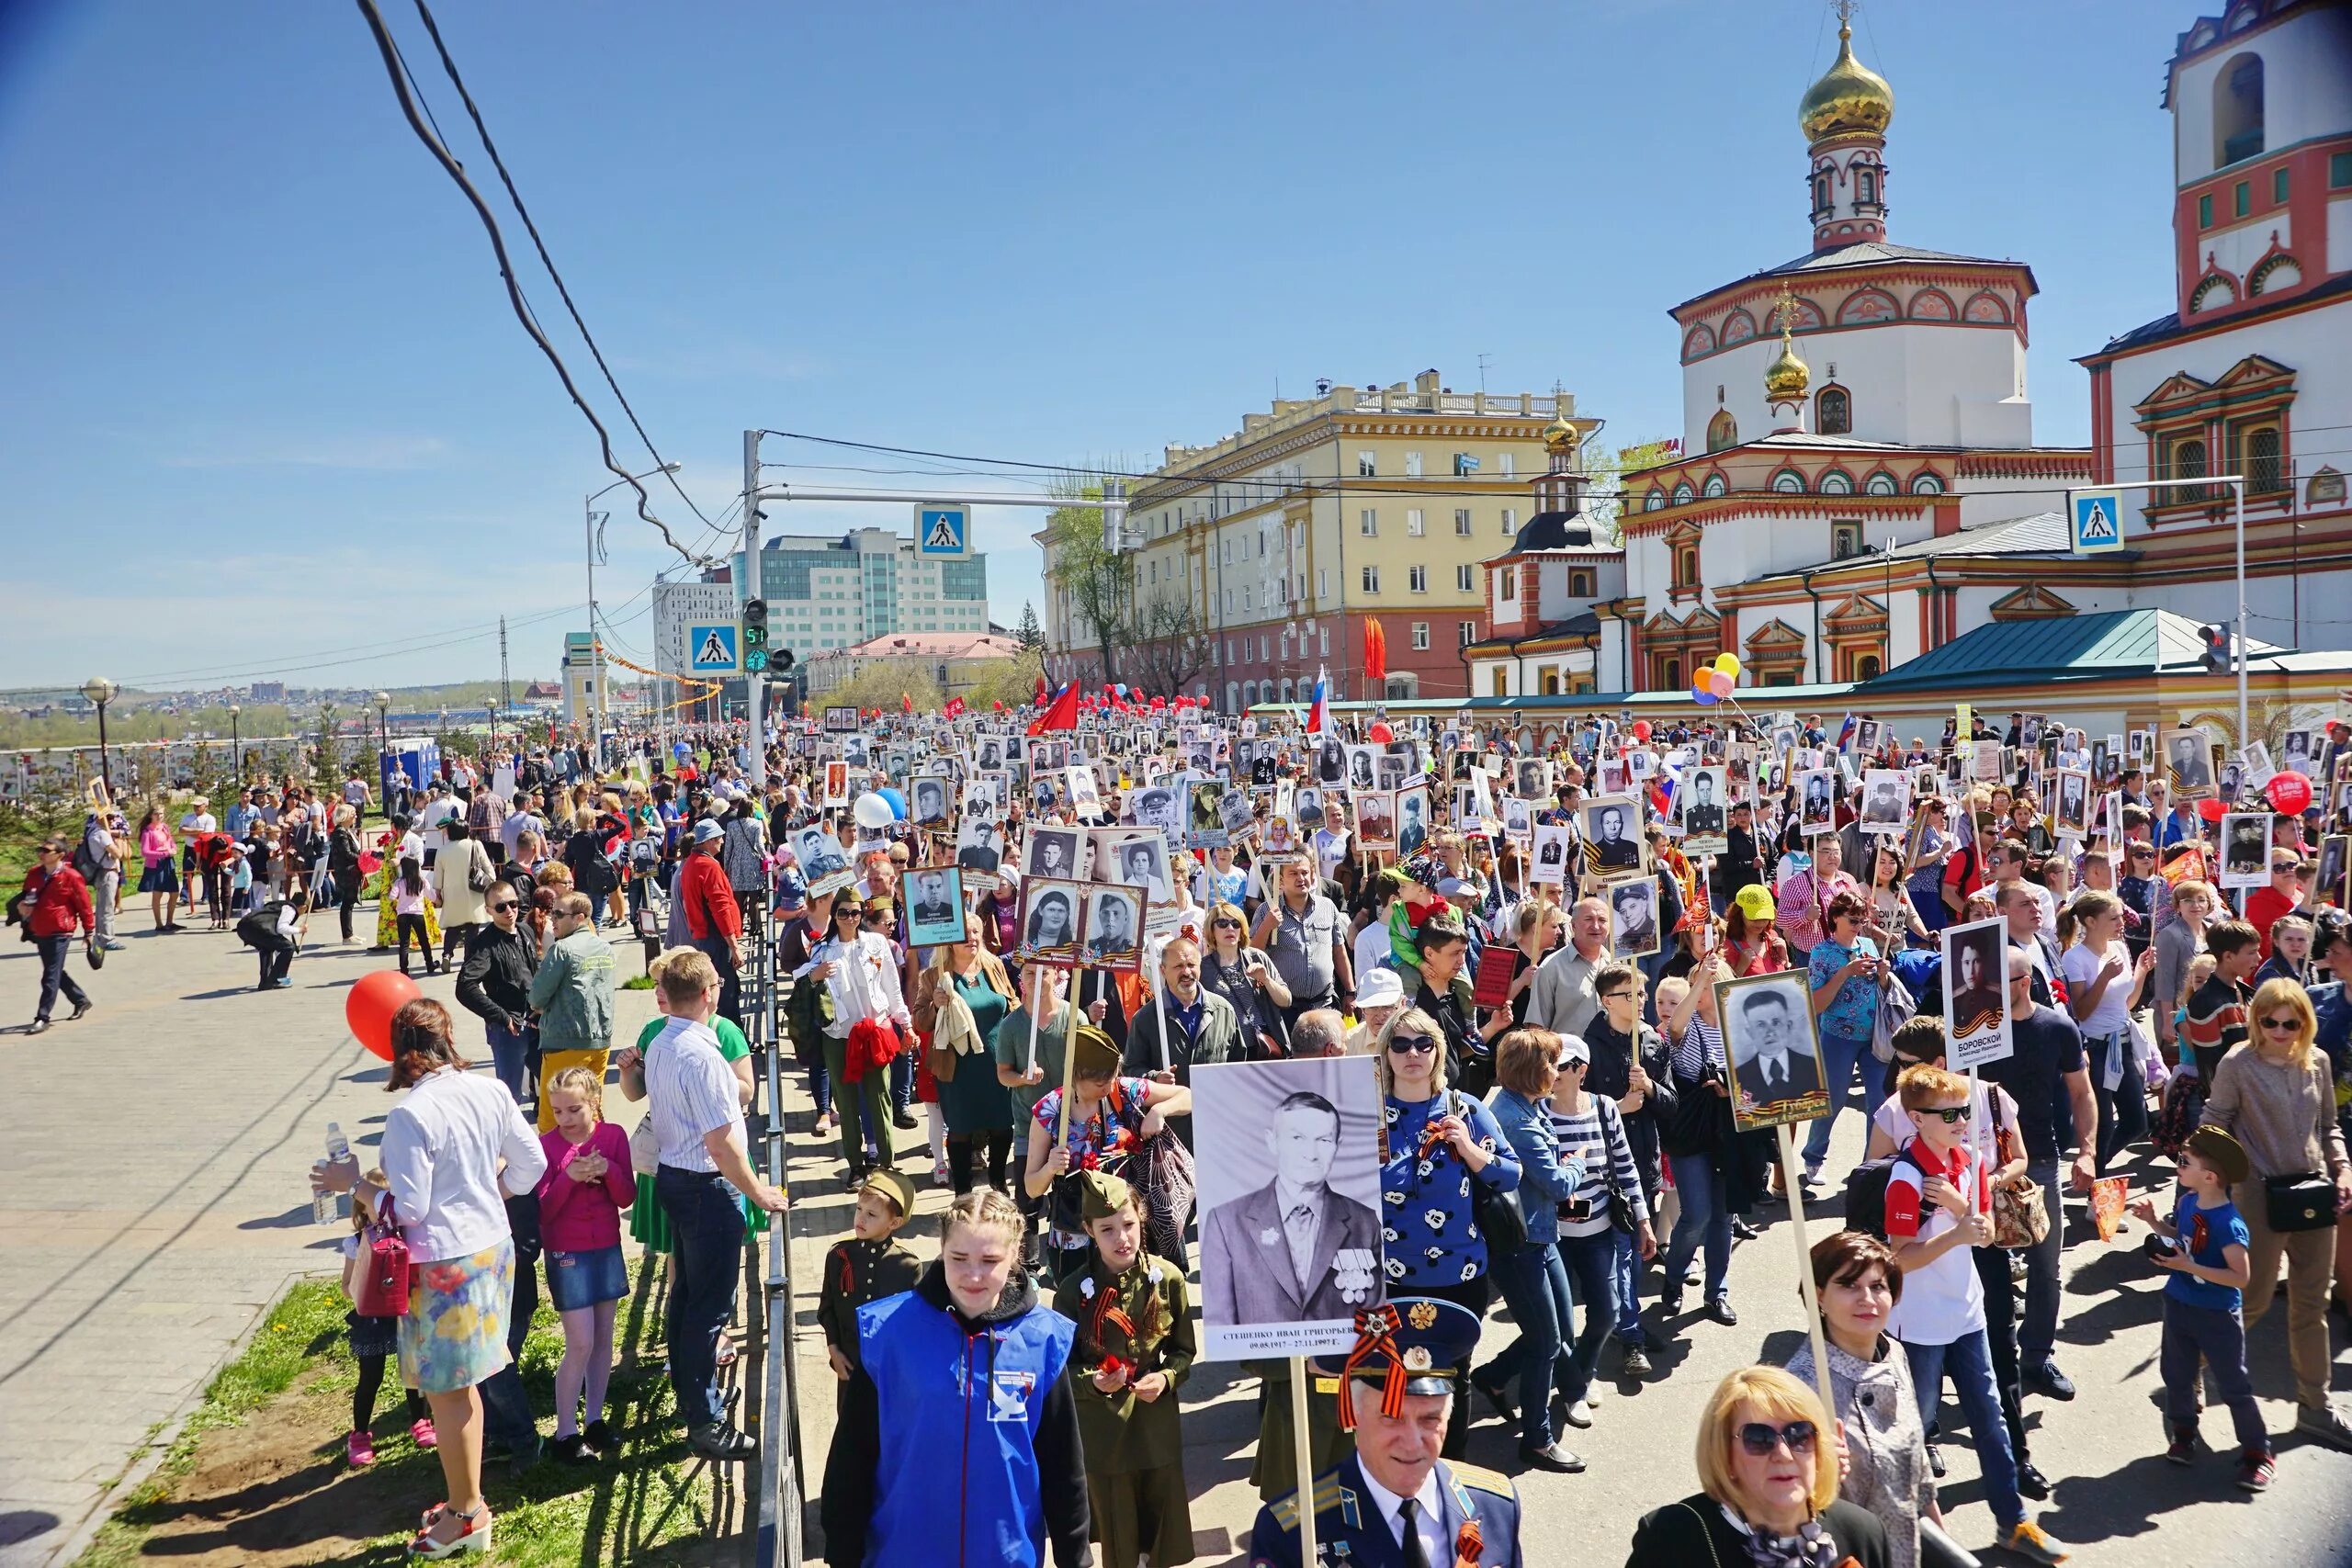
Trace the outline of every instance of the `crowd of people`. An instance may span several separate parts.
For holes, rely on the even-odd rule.
[[[519,1452],[539,1442],[510,1370],[542,1264],[567,1337],[554,1451],[586,1461],[618,1443],[601,1410],[625,1227],[670,1259],[670,1371],[694,1450],[742,1460],[717,1382],[744,1238],[784,1201],[746,1157],[745,966],[772,945],[781,1037],[857,1202],[853,1234],[827,1258],[820,1314],[841,1408],[820,1499],[832,1562],[925,1562],[947,1535],[1012,1562],[1176,1564],[1193,1556],[1180,1424],[1205,1249],[1236,1244],[1193,1218],[1195,1066],[1369,1055],[1382,1097],[1381,1208],[1311,1220],[1282,1311],[1352,1323],[1361,1354],[1318,1372],[1307,1432],[1320,1542],[1368,1539],[1367,1560],[1520,1562],[1512,1482],[1463,1462],[1476,1396],[1508,1425],[1522,1469],[1573,1474],[1606,1377],[1645,1381],[1676,1337],[1736,1329],[1732,1247],[1811,1198],[1821,1350],[1725,1378],[1700,1416],[1695,1496],[1644,1518],[1632,1562],[1958,1562],[1938,1500],[1946,1447],[1966,1440],[2006,1550],[2047,1563],[2068,1552],[2031,1515],[2053,1483],[2032,1461],[2024,1403],[2075,1398],[2056,1354],[2068,1249],[2122,1226],[2098,1195],[2119,1163],[2171,1159],[2178,1191],[2134,1209],[2164,1284],[2162,1450],[2198,1462],[2200,1363],[2231,1410],[2235,1479],[2260,1491],[2275,1463],[2245,1364],[2284,1274],[2298,1434],[2352,1450],[2352,1422],[2331,1398],[2327,1317],[2352,1204],[2343,1121],[2352,1101],[2352,939],[2335,780],[2352,729],[2309,739],[2318,801],[2281,810],[2242,759],[2105,744],[2029,716],[1905,746],[1876,725],[1583,722],[1548,748],[1442,716],[1355,733],[1123,706],[1029,736],[978,716],[895,717],[850,736],[788,721],[753,755],[741,731],[639,739],[601,770],[580,749],[496,753],[396,792],[375,829],[366,784],[243,790],[225,822],[151,809],[135,837],[101,798],[82,843],[46,845],[24,897],[50,1018],[75,933],[104,953],[130,846],[163,932],[188,873],[277,985],[314,912],[379,899],[376,946],[452,969],[493,1075],[469,1075],[447,1009],[423,1000],[401,1014],[381,1172],[324,1172],[405,1231],[420,1285],[395,1334],[354,1314],[354,1352],[399,1350],[450,1484],[413,1548],[433,1556],[487,1543],[481,1432]],[[1264,1378],[1253,1559],[1300,1562],[1288,1367],[1250,1362]],[[610,930],[658,950],[661,1021],[614,1052]],[[625,1172],[600,1104],[611,1076],[649,1111]],[[1308,1265],[1363,1244],[1382,1262],[1368,1292]],[[949,1198],[935,1248],[909,1231],[924,1176]],[[1832,1172],[1832,1135],[1858,1096],[1863,1162]],[[1479,1348],[1498,1303],[1517,1337]],[[1809,1122],[1783,1162],[1773,1122]],[[1299,1136],[1338,1134],[1306,1106]],[[1942,1424],[1949,1381],[1966,1438]]]

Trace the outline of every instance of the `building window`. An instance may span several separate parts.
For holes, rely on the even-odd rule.
[[[2274,170],[2272,184],[2272,199],[2274,203],[2284,204],[2290,199],[2290,168],[2283,166]]]
[[[1569,593],[1571,597],[1588,598],[1593,595],[1592,577],[1589,572],[1578,570],[1569,572]]]
[[[2249,494],[2259,495],[2284,490],[2286,485],[2281,459],[2282,445],[2280,430],[2273,424],[2249,430],[2243,437],[2245,468]]]
[[[1428,573],[1426,566],[1417,564],[1408,567],[1408,590],[1413,592],[1419,593],[1428,592]]]
[[[2339,189],[2352,187],[2352,151],[2331,153],[2329,166],[2329,184],[2331,188]]]
[[[1472,533],[1472,515],[1469,509],[1462,508],[1454,511],[1454,530],[1457,536],[1470,536]]]
[[[1831,209],[1831,179],[1828,171],[1823,170],[1815,174],[1813,182],[1813,210],[1811,216],[1816,220],[1827,215]]]
[[[1861,524],[1858,522],[1834,522],[1833,526],[1833,559],[1845,559],[1861,553]]]
[[[1408,535],[1411,536],[1421,536],[1425,535],[1425,516],[1422,509],[1408,509],[1407,516]]]
[[[1707,451],[1712,452],[1722,450],[1737,444],[1738,439],[1736,418],[1726,410],[1719,410],[1710,421],[1707,431]]]
[[[1317,596],[1318,601],[1329,597],[1330,591],[1329,585],[1329,569],[1317,569]]]
[[[1556,665],[1541,670],[1539,680],[1539,690],[1541,694],[1557,694],[1560,689],[1559,679],[1559,671]]]
[[[1849,680],[1856,682],[1869,681],[1877,677],[1883,672],[1882,660],[1878,654],[1866,652],[1855,655],[1851,660]]]
[[[1253,608],[1252,600],[1252,589],[1246,585],[1241,589],[1242,600],[1242,610],[1248,611]]]
[[[1654,672],[1653,690],[1676,691],[1683,685],[1681,659],[1678,656],[1663,656],[1654,660]]]
[[[1860,167],[1855,170],[1856,188],[1856,198],[1858,205],[1875,205],[1877,201],[1877,186],[1875,171],[1866,167]]]
[[[1416,451],[1408,451],[1405,457],[1405,473],[1407,478],[1419,479],[1423,477],[1422,453]]]
[[[2198,199],[2199,225],[2199,229],[2209,229],[2212,226],[2214,219],[2212,196],[2209,193],[2200,196]]]
[[[1377,478],[1376,452],[1370,450],[1360,450],[1357,458],[1359,478]]]
[[[1686,504],[1694,499],[1696,493],[1687,479],[1677,484],[1672,493],[1673,503],[1677,505]]]
[[[1364,592],[1377,594],[1380,591],[1380,571],[1378,566],[1366,566],[1362,569],[1362,586]]]
[[[1710,474],[1702,488],[1702,495],[1708,498],[1717,498],[1727,494],[1727,482],[1721,473]]]
[[[1463,621],[1458,624],[1458,633],[1459,646],[1466,648],[1478,641],[1478,624],[1475,621]]]
[[[2201,479],[2209,473],[2207,444],[2200,438],[2190,437],[2173,440],[2164,468],[2164,477],[2177,479]],[[2172,493],[2172,499],[2182,502],[2191,502],[2204,499],[2206,488],[2199,484],[2178,487]]]
[[[2249,214],[2251,206],[2250,182],[2242,180],[2235,183],[2233,189],[2233,216],[2244,217]]]
[[[1673,556],[1672,587],[1677,590],[1691,589],[1699,586],[1699,552],[1696,545],[1685,545],[1676,547]]]
[[[1826,435],[1850,434],[1852,427],[1849,394],[1844,388],[1831,387],[1823,389],[1817,399],[1817,433]]]
[[[1501,513],[1501,525],[1502,532],[1505,536],[1515,536],[1518,527],[1515,508],[1502,508]]]
[[[1516,567],[1506,565],[1498,570],[1498,590],[1499,601],[1506,603],[1514,602],[1518,596],[1518,582]]]
[[[1510,696],[1510,682],[1508,667],[1498,665],[1492,670],[1490,677],[1490,694],[1498,697]]]
[[[1802,493],[1805,488],[1804,479],[1799,472],[1784,468],[1776,474],[1771,482],[1772,491],[1779,493]]]
[[[1883,469],[1871,474],[1865,482],[1864,493],[1873,495],[1895,495],[1899,488],[1894,477]]]
[[[1458,452],[1453,455],[1453,471],[1455,478],[1474,478],[1480,468],[1480,461],[1476,456],[1466,453]]]
[[[1818,487],[1820,493],[1833,495],[1848,495],[1853,492],[1853,483],[1849,476],[1840,470],[1832,469],[1822,477]]]
[[[1318,628],[1317,637],[1319,656],[1328,658],[1330,651],[1329,633],[1328,628]]]
[[[1465,563],[1456,565],[1456,591],[1462,592],[1470,592],[1475,591],[1475,569],[1472,565]]]
[[[1427,650],[1430,646],[1430,631],[1429,623],[1421,622],[1411,623],[1411,648],[1416,650]]]
[[[1498,470],[1500,477],[1506,479],[1515,478],[1516,465],[1516,456],[1513,452],[1505,451],[1498,456]]]
[[[1366,508],[1360,511],[1360,534],[1363,536],[1376,536],[1378,532],[1377,509]]]
[[[2261,154],[2265,147],[2264,68],[2260,55],[2245,54],[2232,61],[2216,75],[2214,86],[2213,126],[2216,166],[2226,166]]]
[[[1667,503],[1667,496],[1662,489],[1654,487],[1645,494],[1644,510],[1652,511],[1663,509]]]

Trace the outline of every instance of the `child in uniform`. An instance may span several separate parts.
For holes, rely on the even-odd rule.
[[[858,1308],[914,1288],[923,1266],[913,1251],[896,1238],[910,1216],[914,1195],[911,1180],[892,1168],[881,1167],[867,1173],[860,1187],[854,1217],[853,1235],[828,1250],[822,1271],[817,1318],[827,1341],[829,1359],[844,1393],[857,1362]]]
[[[1060,1283],[1054,1309],[1077,1324],[1077,1340],[1068,1366],[1083,1442],[1093,1533],[1103,1568],[1132,1568],[1147,1554],[1153,1568],[1191,1562],[1194,1557],[1176,1393],[1198,1352],[1182,1272],[1144,1250],[1141,1195],[1118,1177],[1088,1169],[1080,1173],[1082,1223],[1095,1251],[1090,1268]]]

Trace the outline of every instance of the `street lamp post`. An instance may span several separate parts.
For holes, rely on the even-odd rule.
[[[240,705],[232,703],[227,710],[232,721],[232,779],[233,786],[242,787],[242,763],[240,717],[242,709]]]
[[[388,715],[390,697],[387,692],[379,689],[371,694],[370,703],[379,710],[379,784],[383,794],[383,811],[388,823],[390,818],[391,795],[388,761],[390,756]]]
[[[595,501],[623,485],[663,473],[675,474],[684,465],[673,461],[625,479],[616,480],[583,499],[583,522],[592,655],[591,678],[594,693],[588,717],[592,730],[591,753],[593,765],[600,770],[604,765],[603,738],[605,705],[605,667],[597,624],[597,607],[594,579],[595,558]]]
[[[108,801],[112,801],[110,770],[110,759],[107,724],[107,707],[120,690],[116,682],[101,676],[95,676],[86,681],[82,691],[97,706],[101,758],[102,780]]]

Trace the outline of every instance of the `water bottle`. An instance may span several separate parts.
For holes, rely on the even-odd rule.
[[[314,1224],[332,1224],[338,1217],[337,1193],[323,1190],[313,1193],[312,1207]],[[327,1159],[332,1164],[340,1164],[349,1158],[350,1146],[338,1123],[330,1122],[327,1134],[326,1147]]]

